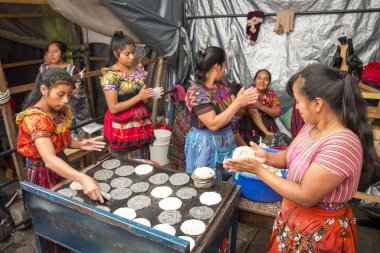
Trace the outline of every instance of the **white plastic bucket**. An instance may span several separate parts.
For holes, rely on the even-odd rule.
[[[154,161],[159,163],[161,166],[165,165],[169,163],[169,161],[167,157],[169,145],[170,144],[171,132],[167,130],[163,129],[156,129],[155,128],[154,133],[156,139],[153,144],[149,146],[150,152],[150,159]]]
[[[171,134],[172,133],[168,130],[162,129],[155,129],[154,131],[154,135],[157,143],[158,142],[161,143],[166,142],[170,142]]]
[[[167,143],[158,143],[160,144],[155,143],[154,144],[149,146],[150,152],[150,160],[152,160],[158,163],[162,166],[166,165],[170,162],[169,161],[167,157],[168,152],[169,142]]]

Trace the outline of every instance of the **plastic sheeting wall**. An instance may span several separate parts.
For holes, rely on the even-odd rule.
[[[286,107],[290,105],[292,101],[286,94],[284,88],[289,77],[301,68],[312,63],[330,63],[338,43],[337,39],[340,35],[340,28],[345,24],[349,24],[354,30],[353,42],[355,53],[358,54],[364,65],[372,61],[380,61],[380,12],[374,12],[363,13],[295,15],[294,31],[287,35],[278,35],[273,32],[277,16],[265,16],[261,25],[257,41],[255,46],[251,46],[245,37],[246,17],[205,18],[197,19],[188,19],[188,27],[193,53],[205,47],[207,39],[210,45],[219,46],[225,49],[227,56],[227,74],[225,79],[230,82],[235,81],[247,87],[251,85],[256,71],[263,68],[268,69],[272,74],[272,83],[271,87],[279,93],[282,104]],[[290,9],[296,12],[363,9],[380,8],[380,0],[370,0],[346,1],[339,0],[323,1],[305,1],[301,0],[285,1],[259,0],[261,1],[238,0],[206,1],[186,0],[186,17],[212,15],[246,14],[250,11],[260,10],[266,13],[273,13],[283,9]]]

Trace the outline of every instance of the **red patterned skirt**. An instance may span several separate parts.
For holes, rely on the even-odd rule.
[[[42,159],[40,159],[26,158],[26,162],[27,178],[28,181],[45,188],[49,189],[51,188],[65,179],[50,169],[46,167]],[[64,153],[63,151],[56,155],[66,162],[68,162],[67,158]]]
[[[112,114],[108,109],[104,119],[104,135],[108,140],[110,144],[111,149],[121,150],[138,148],[148,144],[152,144],[154,140],[153,126],[152,122],[151,115],[144,103],[140,102],[128,110],[116,115]]]
[[[318,207],[307,208],[301,207],[284,198],[281,207],[281,211],[275,220],[269,247],[267,251],[273,253],[281,252],[285,253],[292,252],[309,252],[313,253],[322,252],[335,252],[356,253],[357,237],[355,225],[355,220],[350,206],[347,204],[336,210],[328,210]]]

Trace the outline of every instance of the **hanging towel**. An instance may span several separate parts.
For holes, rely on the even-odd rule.
[[[264,13],[260,11],[253,11],[248,13],[247,18],[246,37],[250,42],[251,45],[255,45],[258,35],[261,23],[263,22]]]
[[[275,28],[274,27],[274,32],[275,32],[280,35],[281,35],[284,33],[291,33],[289,32],[293,31],[294,25],[294,11],[288,10],[282,10],[277,12]]]

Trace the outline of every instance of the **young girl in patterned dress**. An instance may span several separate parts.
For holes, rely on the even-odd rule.
[[[186,162],[186,172],[190,173],[198,167],[209,167],[216,171],[215,178],[225,180],[229,178],[229,173],[224,169],[222,164],[225,159],[232,155],[232,151],[236,148],[236,140],[230,122],[238,111],[244,107],[257,101],[257,93],[256,89],[252,88],[245,90],[242,88],[235,98],[228,84],[221,81],[226,67],[226,56],[224,50],[218,47],[209,47],[205,49],[198,51],[195,59],[196,63],[195,75],[196,81],[188,90],[185,97],[186,105],[189,112],[189,121],[192,128],[186,138],[185,148]],[[238,134],[238,128],[235,132]]]
[[[274,118],[279,117],[281,114],[282,109],[279,101],[277,93],[269,88],[271,81],[271,75],[269,71],[265,69],[260,69],[262,70],[257,71],[254,78],[254,85],[258,92],[258,100],[255,104],[245,108],[248,115],[242,117],[239,123],[239,130],[240,134],[245,142],[248,143],[251,141],[258,143],[260,139],[260,137],[264,138],[266,136],[272,136],[279,130],[275,122]]]
[[[104,135],[108,139],[113,154],[129,158],[150,159],[149,146],[154,140],[153,128],[151,116],[146,104],[153,95],[153,88],[145,88],[145,81],[147,73],[142,65],[137,63],[135,42],[121,32],[115,32],[110,43],[110,48],[109,57],[105,68],[102,68],[101,84],[103,89],[108,107],[104,121]]]
[[[356,84],[350,75],[345,72],[320,64],[316,64],[307,67],[297,74],[294,82],[289,82],[287,88],[288,93],[295,98],[297,108],[305,123],[300,132],[286,151],[275,153],[270,153],[251,143],[257,157],[241,160],[229,159],[224,162],[225,167],[230,168],[230,172],[246,171],[255,174],[268,185],[283,197],[281,211],[275,221],[268,252],[356,252],[357,238],[353,213],[348,203],[354,196],[358,187],[362,167],[373,173],[374,162],[377,158],[373,143],[372,129],[368,124],[365,103]],[[288,168],[288,178],[284,179],[270,172],[262,167],[263,163],[279,168]]]
[[[23,111],[17,115],[16,122],[19,126],[18,136],[17,151],[26,158],[27,180],[38,185],[48,189],[59,183],[66,178],[78,182],[83,188],[84,193],[93,200],[103,201],[97,182],[92,178],[76,170],[70,166],[64,152],[64,148],[80,148],[84,150],[92,150],[101,151],[104,147],[106,143],[98,141],[101,137],[78,141],[71,139],[69,128],[71,123],[71,110],[68,104],[73,88],[73,83],[71,77],[64,69],[58,68],[50,68],[38,75],[34,90],[30,93],[26,100]],[[50,241],[46,243],[46,252],[68,252]]]

